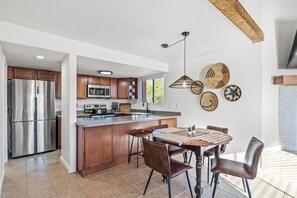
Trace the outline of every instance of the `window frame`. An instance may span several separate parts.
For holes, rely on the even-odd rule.
[[[142,102],[147,101],[146,88],[146,84],[148,83],[145,83],[149,80],[152,80],[152,89],[153,87],[152,96],[152,103],[150,104],[161,104],[165,102],[165,78],[164,76],[162,77],[157,77],[149,79],[143,80],[142,81]],[[164,98],[163,102],[157,103],[155,101],[155,80],[157,79],[161,79],[159,78],[163,78],[164,88]]]

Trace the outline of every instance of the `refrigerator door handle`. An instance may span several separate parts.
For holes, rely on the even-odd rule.
[[[36,94],[39,94],[39,86],[37,86],[36,89]]]

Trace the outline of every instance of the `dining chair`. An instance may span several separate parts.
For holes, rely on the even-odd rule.
[[[210,158],[215,155],[215,147],[208,149],[204,151],[203,156],[203,165],[204,163],[204,158],[206,157],[208,158],[207,173],[207,183],[209,183],[210,171]],[[208,124],[207,129],[212,130],[214,130],[222,132],[226,134],[228,134],[228,128],[226,128],[218,127],[209,125]],[[222,144],[224,145],[220,145],[219,153],[221,154],[225,152],[226,148],[226,144]],[[189,159],[189,164],[190,164],[193,152],[191,152]]]
[[[183,154],[184,159],[184,163],[188,162],[187,161],[187,151],[189,150],[185,149],[184,149],[180,147],[172,145],[168,145],[168,152],[170,157],[175,155],[182,154]],[[156,125],[151,127],[151,130],[152,132],[159,129],[168,128],[168,124],[165,124],[161,125]]]
[[[144,159],[145,165],[152,169],[151,170],[143,195],[145,195],[147,189],[150,182],[150,180],[154,171],[155,171],[161,174],[166,177],[167,181],[169,198],[171,198],[171,179],[185,172],[186,174],[188,184],[191,195],[192,198],[194,196],[193,195],[189,178],[188,171],[188,170],[192,168],[192,167],[188,165],[173,159],[169,157],[169,154],[166,145],[158,142],[154,142],[143,138],[144,154]]]
[[[215,177],[214,178],[215,185],[214,185],[212,197],[214,198],[216,190],[218,178],[219,178],[219,174],[222,173],[242,178],[243,182],[243,185],[244,189],[247,189],[249,198],[252,198],[248,182],[248,179],[252,180],[256,177],[258,168],[259,161],[264,147],[264,145],[261,141],[254,137],[252,137],[247,148],[245,156],[244,163],[226,159],[219,158],[215,158],[211,160],[212,166],[211,165],[211,170],[213,173]]]

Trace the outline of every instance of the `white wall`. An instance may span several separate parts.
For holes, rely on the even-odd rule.
[[[7,129],[7,100],[6,96],[7,82],[7,76],[6,78],[7,73],[7,69],[5,57],[3,53],[1,45],[0,46],[0,96],[1,94],[0,101],[0,197],[1,195],[2,188],[4,177],[4,162],[6,161],[7,155],[6,145],[7,143],[6,133]]]
[[[262,0],[262,28],[265,33],[265,40],[262,44],[262,104],[262,138],[261,138],[264,142],[266,147],[272,146],[278,144],[279,118],[278,103],[279,99],[278,96],[278,92],[279,86],[273,84],[272,77],[274,76],[286,74],[297,75],[297,70],[290,70],[278,69],[280,65],[278,64],[278,60],[284,58],[279,56],[278,50],[280,50],[278,47],[278,43],[283,41],[279,39],[287,39],[285,38],[279,38],[277,26],[277,22],[280,21],[290,22],[291,21],[297,21],[297,14],[296,9],[297,5],[297,1],[293,0],[285,0],[287,1],[279,0],[270,1],[268,0]],[[288,36],[294,35],[297,28],[297,26],[292,29],[293,33],[288,31]],[[288,47],[290,50],[292,43]]]
[[[215,93],[219,100],[218,108],[212,112],[207,112],[202,109],[200,105],[200,96],[195,95],[189,90],[181,90],[168,88],[169,85],[182,75],[183,70],[183,66],[182,62],[169,65],[169,72],[165,78],[165,92],[166,102],[162,104],[152,104],[149,109],[158,109],[174,111],[179,111],[183,114],[178,120],[178,126],[189,126],[194,124],[198,127],[205,127],[208,125],[227,127],[231,136],[234,138],[227,150],[229,153],[241,151],[245,151],[247,145],[252,136],[261,137],[261,49],[261,44],[257,44],[247,43],[215,53],[189,60],[187,60],[187,74],[195,80],[201,80],[204,84],[204,73],[209,64],[220,62],[225,63],[229,68],[231,75],[229,83],[237,85],[242,89],[242,97],[236,102],[230,102],[225,99],[222,93],[222,89],[210,89],[205,86],[204,91],[211,91]],[[133,106],[141,108],[140,104]]]

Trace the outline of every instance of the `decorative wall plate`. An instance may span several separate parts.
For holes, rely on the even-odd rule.
[[[209,70],[207,72],[205,78],[205,82],[207,86],[211,88],[218,89],[223,87],[228,84],[230,77],[230,73],[228,68],[225,64],[221,63],[216,63],[218,64],[213,64]]]
[[[207,111],[213,111],[217,108],[218,104],[218,99],[216,95],[212,92],[204,92],[201,97],[200,100],[200,104],[203,109]]]
[[[224,95],[227,100],[231,101],[235,101],[239,100],[242,94],[241,89],[236,85],[230,85],[226,87],[224,91]]]
[[[191,90],[193,94],[200,95],[198,94],[202,93],[204,86],[202,82],[198,80],[196,81],[194,81],[191,86]]]

